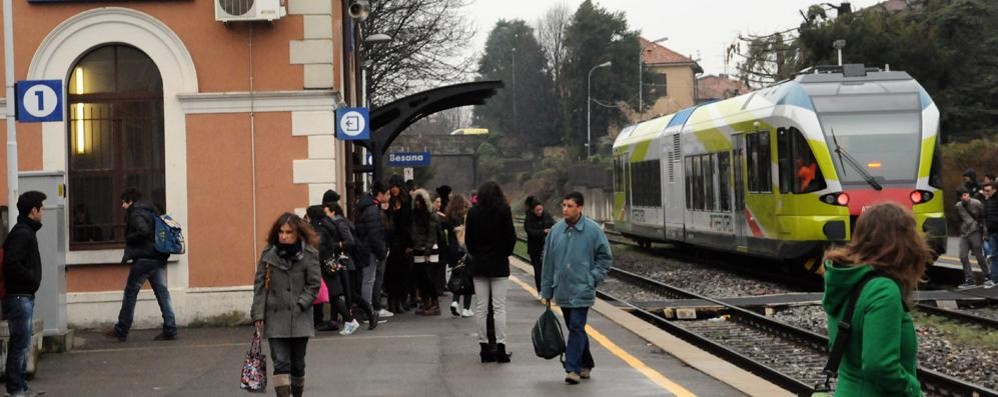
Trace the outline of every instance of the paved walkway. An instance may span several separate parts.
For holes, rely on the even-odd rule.
[[[576,386],[568,386],[563,381],[564,373],[558,360],[543,360],[533,355],[529,329],[543,308],[527,289],[533,278],[515,268],[509,295],[509,347],[514,354],[510,365],[480,364],[474,319],[455,318],[446,313],[439,317],[425,317],[408,314],[397,316],[373,331],[363,328],[352,336],[340,336],[335,333],[321,333],[308,344],[306,395],[317,396],[573,396],[737,396],[743,394],[729,386],[692,368],[600,314],[591,311],[590,325],[596,332],[591,342],[596,364],[592,379]],[[83,344],[71,353],[44,355],[37,378],[28,382],[34,390],[45,390],[51,396],[247,396],[237,385],[241,364],[253,331],[248,327],[183,329],[179,340],[170,342],[152,342],[155,330],[133,331],[130,341],[123,343],[108,340],[93,332],[78,333],[78,342]]]

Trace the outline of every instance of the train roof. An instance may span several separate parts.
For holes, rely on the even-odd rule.
[[[639,123],[624,129],[614,142],[614,148],[632,145],[655,138],[675,128],[686,131],[699,124],[711,122],[718,117],[725,118],[728,124],[751,121],[766,116],[778,106],[785,105],[794,106],[813,111],[812,96],[876,93],[919,93],[922,109],[933,103],[925,91],[908,73],[901,71],[882,71],[855,65],[847,65],[843,67],[819,67],[798,75],[793,79],[735,97],[687,108],[679,112]]]

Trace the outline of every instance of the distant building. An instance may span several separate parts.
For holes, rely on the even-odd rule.
[[[718,75],[710,75],[702,77],[697,80],[697,104],[710,101],[721,100],[737,96],[751,91],[744,83],[725,74]]]
[[[644,86],[650,86],[655,90],[662,93],[650,108],[639,114],[635,113],[630,116],[633,121],[648,119],[660,115],[670,114],[695,104],[696,92],[695,75],[703,73],[703,69],[693,60],[659,44],[654,44],[642,37],[639,37],[639,43],[642,49],[641,58],[642,62],[655,73],[654,77],[643,81]]]

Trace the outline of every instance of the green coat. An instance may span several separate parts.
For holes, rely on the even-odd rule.
[[[264,320],[264,337],[273,338],[314,337],[312,303],[317,296],[321,283],[321,274],[318,257],[318,251],[307,244],[296,260],[287,260],[278,256],[274,247],[268,246],[262,253],[255,276],[254,294],[251,312],[251,320]],[[269,271],[269,287],[266,280]]]
[[[563,219],[553,226],[546,239],[544,247],[541,284],[541,296],[546,299],[553,299],[560,307],[572,308],[592,307],[595,301],[596,288],[604,279],[612,267],[613,257],[607,238],[597,223],[583,215],[574,226],[569,227]]]
[[[919,382],[916,378],[917,364],[917,340],[911,317],[904,307],[900,288],[897,283],[886,277],[876,277],[868,282],[859,296],[852,320],[852,332],[839,367],[836,395],[853,397],[868,396],[922,396]],[[838,325],[846,311],[852,287],[867,273],[874,271],[870,265],[847,266],[825,262],[825,292],[822,305],[828,317],[828,331],[830,343],[835,340]]]

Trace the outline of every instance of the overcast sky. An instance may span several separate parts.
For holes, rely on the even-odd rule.
[[[600,6],[612,11],[624,11],[630,28],[639,30],[644,37],[650,40],[666,37],[670,38],[663,45],[677,52],[698,59],[706,74],[725,73],[724,51],[740,34],[767,34],[798,26],[802,19],[798,12],[818,2],[813,0],[601,0],[596,2]],[[473,0],[466,10],[477,32],[471,50],[480,55],[489,32],[499,19],[523,19],[534,27],[538,18],[553,4],[564,2],[574,12],[583,0]],[[852,0],[853,10],[877,4],[880,0]],[[728,68],[729,73],[734,71],[735,62],[734,58]],[[836,11],[830,11],[829,15],[834,16]],[[848,46],[845,54],[848,60]]]

